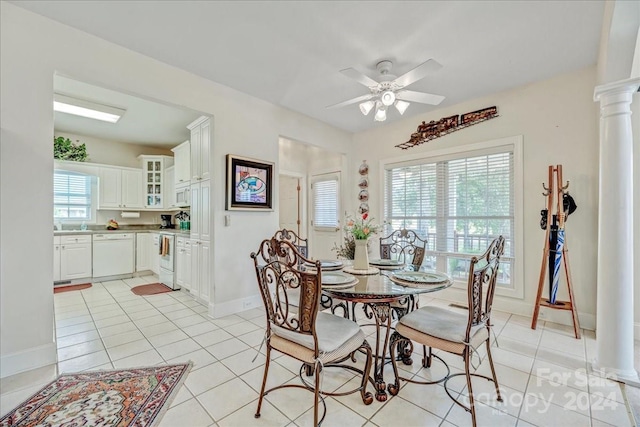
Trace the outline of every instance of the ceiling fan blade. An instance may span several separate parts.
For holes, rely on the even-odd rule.
[[[325,107],[328,109],[338,108],[349,105],[361,102],[366,101],[374,97],[374,95],[372,94],[369,94],[354,98],[353,98],[349,100],[345,101],[332,105]]]
[[[371,78],[358,71],[353,68],[349,68],[339,71],[344,75],[354,80],[367,87],[377,87],[379,83]]]
[[[401,100],[408,101],[416,102],[425,104],[436,105],[440,104],[445,98],[444,96],[426,93],[407,90],[401,90],[396,93],[396,97]]]
[[[410,71],[397,78],[392,82],[396,84],[400,87],[405,87],[425,77],[429,74],[438,70],[443,66],[433,59],[430,59],[425,62],[419,65]]]

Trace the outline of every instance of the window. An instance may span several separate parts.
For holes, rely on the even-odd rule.
[[[427,251],[424,262],[425,267],[445,271],[455,279],[467,283],[470,256],[483,253],[494,238],[500,235],[505,237],[505,252],[502,258],[498,279],[498,288],[516,290],[514,267],[516,260],[516,200],[514,188],[517,174],[515,170],[515,145],[502,146],[486,149],[445,155],[408,162],[389,164],[385,166],[385,197],[384,204],[387,232],[402,228],[412,229],[427,238]],[[517,293],[522,297],[520,288]]]
[[[312,225],[317,228],[330,228],[334,229],[339,226],[338,207],[338,186],[339,182],[336,175],[326,175],[315,180],[312,185],[314,218]]]
[[[82,221],[88,221],[92,219],[92,176],[68,171],[54,171],[54,220]]]

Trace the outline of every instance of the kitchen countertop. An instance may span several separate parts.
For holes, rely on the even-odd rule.
[[[97,229],[95,230],[54,230],[54,236],[68,235],[89,234],[123,233],[172,233],[181,236],[190,237],[190,230],[170,229],[148,228],[120,228],[116,230]]]

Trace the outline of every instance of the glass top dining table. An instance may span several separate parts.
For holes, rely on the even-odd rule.
[[[353,274],[358,281],[351,286],[341,286],[323,285],[323,294],[328,298],[324,301],[335,315],[341,309],[345,317],[355,320],[356,312],[355,308],[356,304],[361,303],[366,317],[375,321],[376,333],[376,339],[374,357],[374,380],[376,391],[376,399],[380,401],[387,401],[386,386],[383,376],[385,363],[389,361],[386,355],[392,324],[394,311],[398,319],[418,306],[417,301],[420,294],[439,291],[449,287],[454,283],[448,276],[438,272],[434,272],[445,279],[437,283],[430,284],[423,283],[401,284],[394,276],[394,281],[390,277],[396,270],[381,270],[375,274],[359,275]],[[380,337],[384,333],[384,339],[382,345]],[[409,364],[409,359],[404,361]],[[323,272],[324,275],[331,272]]]
[[[337,287],[329,285],[323,285],[323,292],[334,298],[342,299],[346,299],[357,302],[395,302],[404,299],[409,296],[438,291],[445,289],[451,286],[453,282],[449,279],[440,283],[427,284],[404,285],[394,281],[388,276],[394,272],[381,270],[380,273],[368,275],[357,275],[353,274],[357,279],[357,283],[350,287]]]

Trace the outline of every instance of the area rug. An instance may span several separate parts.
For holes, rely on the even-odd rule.
[[[191,363],[135,369],[88,372],[62,375],[0,419],[0,427],[53,426],[74,426],[109,427],[113,426],[124,427],[128,426],[145,427],[153,426],[157,424],[175,396],[191,368]]]
[[[167,292],[171,292],[173,290],[166,285],[159,283],[154,283],[152,284],[142,285],[131,288],[131,290],[134,294],[143,296],[150,295]]]
[[[81,284],[72,285],[58,286],[54,286],[54,294],[65,292],[80,290],[86,289],[92,287],[92,283],[85,283]]]

